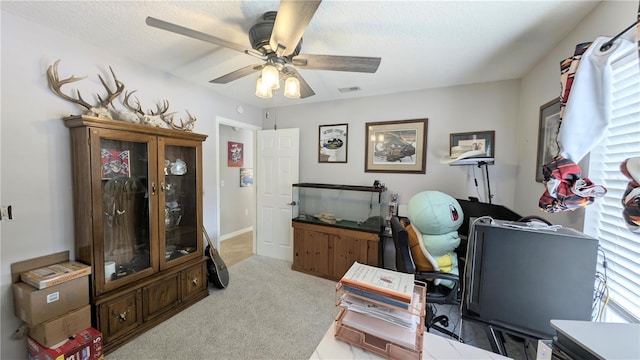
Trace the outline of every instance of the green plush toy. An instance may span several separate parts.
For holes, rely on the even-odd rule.
[[[408,203],[408,215],[412,228],[416,232],[419,246],[412,248],[412,254],[419,270],[427,271],[430,269],[420,269],[418,265],[426,260],[436,270],[459,275],[458,262],[454,250],[460,245],[460,238],[457,231],[463,221],[463,212],[457,200],[449,195],[438,191],[424,191],[413,196]],[[438,283],[452,288],[453,282],[443,280]]]

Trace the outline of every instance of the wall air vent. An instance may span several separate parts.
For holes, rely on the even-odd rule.
[[[344,93],[356,91],[360,91],[362,89],[358,86],[354,86],[352,87],[339,88],[338,90],[342,93]]]

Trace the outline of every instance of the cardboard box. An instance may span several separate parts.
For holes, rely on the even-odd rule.
[[[39,290],[25,283],[19,282],[13,284],[14,306],[15,315],[23,321],[30,327],[52,319],[61,315],[89,304],[89,283],[88,276],[83,276],[63,283],[58,285]]]
[[[70,311],[63,315],[29,328],[29,336],[43,346],[48,348],[69,338],[81,331],[91,327],[91,306],[87,305],[76,310]]]
[[[27,338],[28,352],[28,360],[100,360],[104,358],[102,346],[102,334],[96,329],[90,327],[79,332],[72,338],[68,339],[49,348],[43,346],[36,341],[30,336]]]
[[[59,263],[46,266],[20,273],[21,281],[31,285],[38,289],[42,289],[60,284],[73,279],[91,274],[91,267],[82,263],[74,261],[66,261],[68,262]]]

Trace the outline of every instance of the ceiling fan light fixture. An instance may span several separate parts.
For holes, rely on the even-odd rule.
[[[288,76],[285,81],[284,88],[284,96],[290,98],[300,98],[301,94],[300,93],[300,81],[294,76]]]
[[[272,89],[276,89],[279,88],[279,72],[277,68],[273,65],[267,64],[262,68],[261,75],[262,81],[264,85]]]
[[[262,77],[259,77],[256,84],[256,90],[255,94],[257,97],[264,98],[271,98],[272,96],[272,89],[264,84]]]

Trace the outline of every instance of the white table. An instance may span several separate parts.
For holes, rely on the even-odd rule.
[[[588,352],[589,356],[598,359],[640,359],[640,324],[632,323],[609,323],[569,320],[551,320],[551,325],[557,332],[559,336],[563,335],[576,347]]]
[[[425,332],[424,336],[423,355],[422,359],[510,359],[501,355],[455,341],[436,335]],[[309,360],[362,359],[385,359],[376,354],[336,339],[334,335],[334,322],[327,331],[319,344],[311,356]]]

